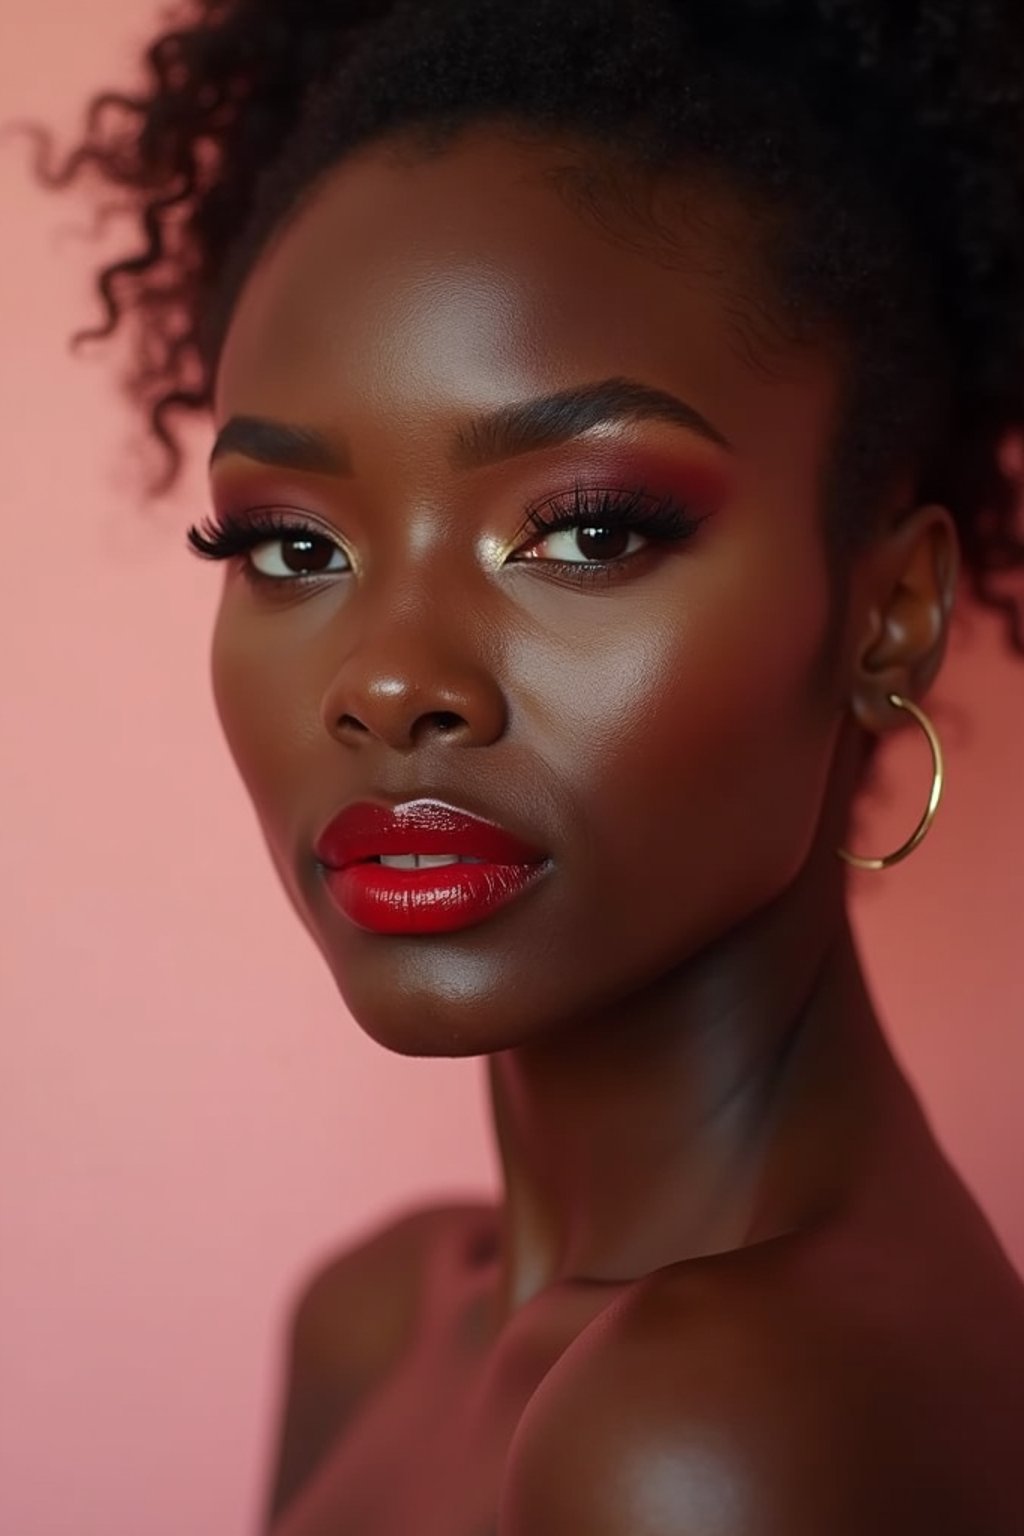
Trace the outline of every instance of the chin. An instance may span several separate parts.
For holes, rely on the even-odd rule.
[[[353,985],[351,976],[335,972],[334,977],[340,996],[352,1018],[362,1031],[378,1045],[397,1055],[416,1058],[468,1058],[488,1055],[523,1043],[521,1021],[518,1030],[512,1020],[508,1020],[504,1029],[492,1006],[482,1006],[479,999],[462,1007],[450,998],[436,996],[426,999],[421,992],[416,998],[395,994],[383,996]]]

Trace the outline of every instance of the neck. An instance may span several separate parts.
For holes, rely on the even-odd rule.
[[[492,1109],[503,1174],[503,1309],[506,1316],[546,1287],[567,1280],[626,1281],[681,1260],[740,1247],[800,1225],[847,1188],[854,1173],[859,1138],[873,1122],[866,1103],[898,1075],[870,1003],[847,916],[841,879],[832,879],[829,898],[822,900],[822,882],[809,871],[776,902],[655,984],[543,1040],[495,1054],[489,1062]]]

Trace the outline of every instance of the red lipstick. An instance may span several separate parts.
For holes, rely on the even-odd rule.
[[[368,931],[390,934],[419,934],[451,931],[476,924],[537,882],[552,862],[542,851],[496,824],[434,799],[417,799],[392,808],[364,801],[349,805],[324,828],[313,847],[332,897],[350,920]],[[380,859],[415,855],[458,857],[476,862],[403,869],[380,863]]]

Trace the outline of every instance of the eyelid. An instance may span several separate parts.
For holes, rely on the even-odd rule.
[[[238,515],[240,520],[257,519],[261,516],[272,517],[278,515],[284,518],[295,519],[295,532],[306,530],[334,545],[350,563],[353,574],[361,574],[361,564],[353,549],[348,546],[336,527],[306,509],[275,502],[241,511]],[[260,543],[282,542],[283,535],[270,528]],[[230,512],[222,514],[230,519]],[[260,546],[254,543],[252,549]]]
[[[586,512],[579,504],[582,498],[607,496],[620,502],[627,502],[631,500],[657,502],[665,499],[641,484],[606,485],[602,482],[590,482],[577,478],[568,491],[554,492],[532,501],[527,508],[524,518],[510,540],[499,545],[498,551],[502,561],[519,549],[525,539],[527,546],[543,542],[561,530],[584,523]],[[542,526],[542,515],[549,509],[555,509],[548,526]]]

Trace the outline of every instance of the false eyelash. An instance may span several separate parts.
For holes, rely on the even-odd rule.
[[[658,497],[641,488],[630,490],[592,488],[576,482],[573,504],[569,507],[559,498],[553,498],[530,511],[525,525],[545,535],[576,525],[609,530],[627,529],[667,541],[687,538],[695,532],[703,518],[694,516],[688,506],[671,496]]]
[[[623,528],[663,542],[680,541],[691,536],[704,520],[672,496],[659,497],[641,488],[628,490],[595,488],[576,482],[571,505],[556,496],[531,509],[520,532],[530,529],[543,536],[575,526],[615,531]],[[240,513],[228,511],[188,529],[187,542],[192,551],[203,558],[220,561],[238,557],[267,541],[307,539],[335,544],[328,534],[308,523],[291,518],[274,509],[255,509]],[[624,563],[621,559],[604,562],[543,562],[555,566],[565,566],[584,581]],[[288,577],[266,577],[249,565],[245,573],[253,580],[286,587],[320,579],[323,573],[298,574]]]
[[[187,542],[192,551],[203,558],[214,560],[225,560],[242,555],[258,545],[276,538],[283,539],[306,537],[332,542],[327,534],[307,524],[284,517],[277,510],[257,509],[241,513],[227,511],[216,517],[208,517],[197,526],[190,527],[187,534]]]

